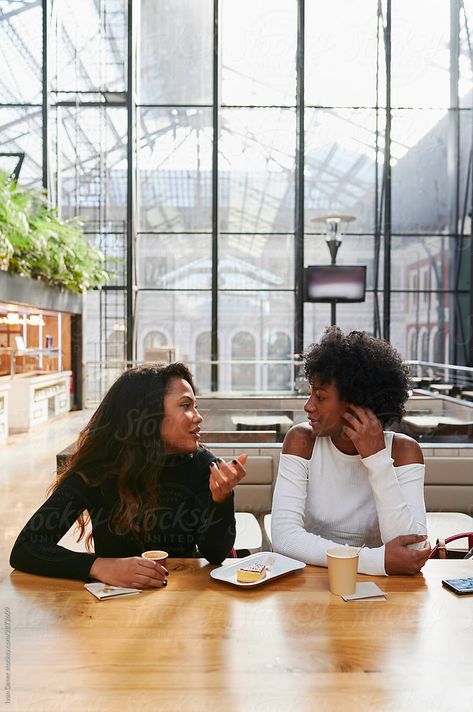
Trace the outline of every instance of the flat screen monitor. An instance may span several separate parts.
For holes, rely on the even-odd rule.
[[[305,271],[305,301],[310,302],[361,302],[365,301],[366,277],[366,266],[351,266],[326,265],[322,266],[308,266]]]

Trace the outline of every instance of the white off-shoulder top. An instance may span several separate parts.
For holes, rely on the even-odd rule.
[[[327,566],[326,553],[328,547],[338,544],[365,545],[360,553],[359,572],[372,575],[386,575],[384,564],[384,544],[401,535],[426,533],[426,517],[424,497],[424,483],[425,465],[411,464],[394,468],[391,453],[394,432],[384,432],[386,448],[364,459],[359,455],[347,455],[336,448],[329,437],[320,437],[316,439],[310,460],[288,454],[281,454],[277,480],[273,500],[271,525],[273,550],[313,565]],[[422,544],[412,546],[421,548]]]

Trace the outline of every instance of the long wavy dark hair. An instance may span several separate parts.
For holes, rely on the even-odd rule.
[[[102,487],[107,483],[114,480],[119,498],[113,511],[110,524],[119,535],[130,532],[140,539],[146,528],[146,519],[158,506],[158,484],[165,458],[164,446],[160,438],[161,427],[164,414],[164,399],[173,378],[184,379],[195,389],[191,373],[183,363],[174,363],[167,366],[146,365],[133,368],[123,373],[110,388],[90,420],[80,434],[74,451],[50,488],[51,493],[72,473],[79,474],[89,487]],[[86,525],[90,520],[89,513],[85,511],[78,517],[79,541],[84,537]],[[91,532],[86,538],[86,546],[90,551],[92,538]]]

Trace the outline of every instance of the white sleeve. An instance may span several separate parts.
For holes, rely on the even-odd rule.
[[[308,480],[309,465],[310,461],[294,455],[282,454],[280,458],[279,470],[273,498],[271,525],[271,533],[273,550],[312,565],[327,566],[326,551],[331,546],[336,546],[338,543],[309,532],[305,528],[305,514]],[[384,562],[384,546],[376,548],[364,548],[360,553],[358,573],[374,575],[385,575]]]
[[[377,510],[380,532],[382,541],[386,543],[401,535],[426,533],[426,514],[424,496],[424,486],[425,464],[415,463],[397,467],[393,467],[393,461],[385,448],[375,454],[363,459],[363,463],[368,470],[369,480],[374,496]],[[422,548],[424,543],[414,544],[409,548]]]

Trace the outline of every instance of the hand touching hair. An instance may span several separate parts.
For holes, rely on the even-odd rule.
[[[316,376],[322,383],[336,382],[340,399],[372,410],[385,428],[390,422],[400,421],[405,412],[404,405],[408,397],[409,381],[409,374],[407,366],[392,345],[383,340],[375,338],[363,331],[351,331],[345,335],[339,327],[333,326],[326,329],[324,336],[318,343],[311,345],[304,356],[304,368],[306,376],[310,383]]]

